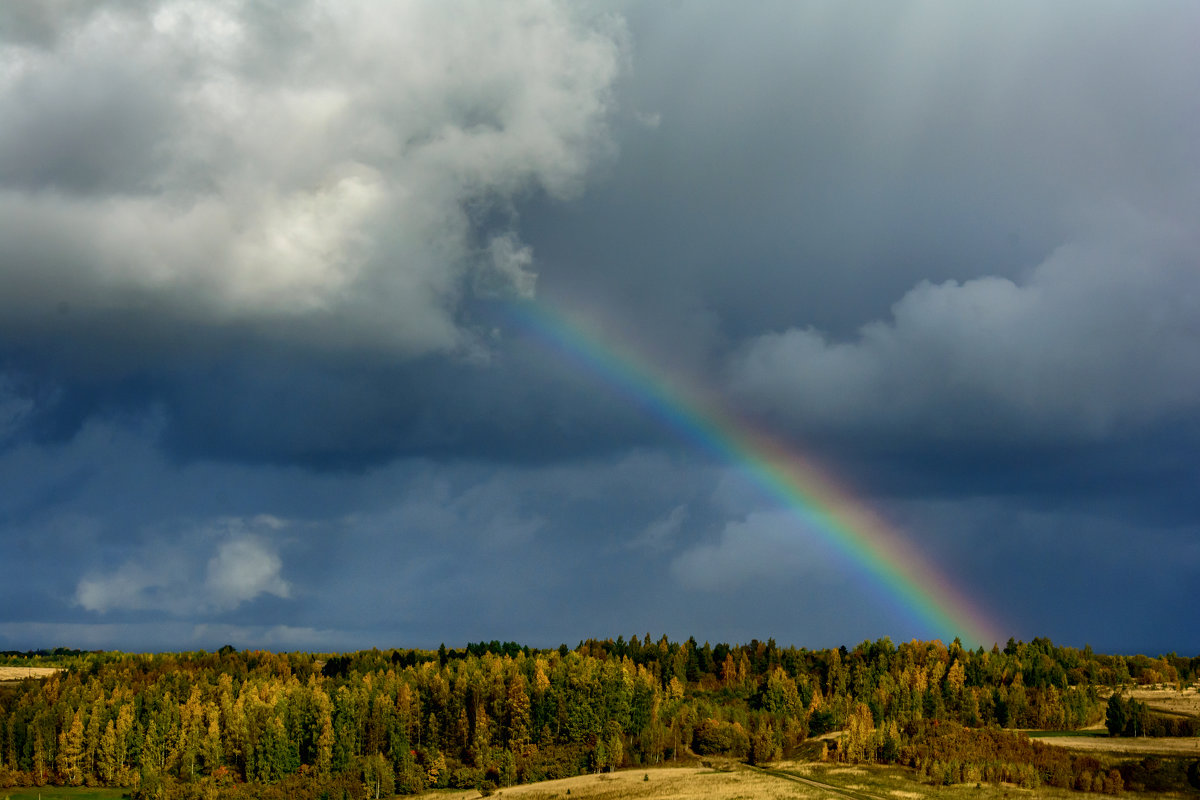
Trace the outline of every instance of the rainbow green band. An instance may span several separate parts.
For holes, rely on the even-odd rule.
[[[616,388],[683,437],[739,469],[755,484],[790,510],[798,520],[862,570],[864,574],[934,635],[947,641],[958,637],[966,646],[989,645],[998,641],[997,629],[952,582],[917,551],[913,544],[808,460],[731,413],[725,405],[678,380],[671,380],[634,350],[588,326],[581,315],[550,307],[544,302],[526,302],[509,305],[510,318],[568,360],[580,364]]]

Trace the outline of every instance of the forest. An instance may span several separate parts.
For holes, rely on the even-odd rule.
[[[133,798],[294,797],[377,797],[418,792],[431,787],[476,788],[486,793],[511,784],[708,756],[764,763],[797,751],[811,737],[842,730],[822,744],[821,758],[838,761],[895,763],[910,766],[931,783],[1004,780],[1031,788],[1044,785],[1111,793],[1145,785],[1145,763],[1103,769],[1098,761],[1032,741],[1010,729],[1069,730],[1105,721],[1115,736],[1134,732],[1133,726],[1165,728],[1146,708],[1120,699],[1125,685],[1189,685],[1200,671],[1200,657],[1103,655],[1038,639],[972,650],[955,643],[867,641],[854,648],[810,650],[757,641],[739,645],[651,640],[649,634],[540,651],[509,642],[472,643],[463,648],[372,650],[346,654],[279,653],[235,650],[170,654],[56,652],[0,654],[0,664],[62,666],[64,670],[45,679],[0,682],[0,786],[83,785],[127,787]]]

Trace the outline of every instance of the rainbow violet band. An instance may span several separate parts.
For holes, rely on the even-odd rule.
[[[540,300],[509,303],[502,309],[508,319],[569,362],[582,367],[622,392],[633,402],[687,440],[740,471],[771,498],[783,504],[796,519],[860,569],[869,580],[939,638],[949,641],[958,637],[967,647],[997,643],[999,627],[986,617],[945,574],[923,557],[910,541],[810,461],[730,411],[724,404],[677,379],[670,379],[647,358],[586,322],[582,315]]]

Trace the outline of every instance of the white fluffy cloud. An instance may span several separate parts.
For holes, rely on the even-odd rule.
[[[272,13],[252,5],[166,0],[146,5],[97,4],[90,12],[38,19],[43,42],[0,41],[0,251],[1,309],[11,325],[43,324],[55,309],[180,316],[205,324],[250,323],[329,342],[368,343],[411,353],[461,345],[453,317],[457,299],[481,271],[526,293],[531,287],[529,257],[510,231],[498,231],[500,245],[480,248],[473,214],[492,207],[504,217],[513,198],[536,188],[561,196],[575,191],[596,155],[605,151],[610,88],[622,65],[621,28],[610,19],[586,18],[565,3],[307,2]]]
[[[255,537],[248,537],[221,542],[213,558],[209,560],[204,584],[205,592],[216,607],[226,609],[235,607],[262,594],[270,594],[286,599],[290,594],[289,584],[281,577],[282,560],[270,545]]]
[[[793,329],[754,338],[733,362],[732,385],[743,399],[807,430],[890,430],[966,439],[1021,436],[1096,439],[1200,409],[1200,275],[1193,258],[1198,246],[1193,233],[1122,219],[1120,238],[1096,234],[1079,243],[1061,246],[1019,282],[997,277],[915,286],[892,307],[892,319],[863,325],[855,339],[839,343],[812,329]]]
[[[79,581],[74,599],[83,609],[102,613],[120,610],[153,610],[181,616],[228,611],[265,594],[287,599],[291,593],[290,585],[282,576],[282,560],[268,534],[284,527],[280,521],[264,516],[252,520],[230,519],[172,544],[160,542],[148,546],[139,554],[110,571],[92,573]],[[205,567],[204,552],[213,552]]]

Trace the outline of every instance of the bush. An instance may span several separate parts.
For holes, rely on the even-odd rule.
[[[737,758],[744,757],[748,752],[750,743],[748,736],[740,724],[726,722],[710,718],[700,723],[694,732],[692,746],[696,753],[702,755],[727,755]]]
[[[451,770],[448,782],[449,788],[462,789],[474,789],[479,787],[484,780],[484,775],[482,770],[474,767],[465,766],[461,766]]]

